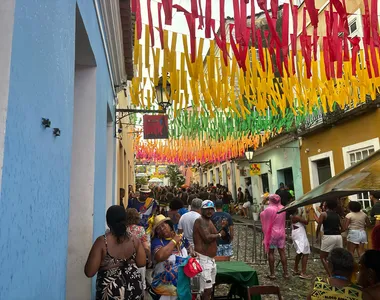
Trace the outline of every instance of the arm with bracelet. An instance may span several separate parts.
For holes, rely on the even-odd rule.
[[[175,235],[170,241],[169,243],[159,249],[154,255],[154,257],[156,262],[161,262],[166,260],[172,255],[173,251],[175,248],[180,246],[180,242],[182,239],[182,235]]]

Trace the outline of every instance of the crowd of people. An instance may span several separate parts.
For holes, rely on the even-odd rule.
[[[231,213],[239,213],[244,217],[248,216],[248,209],[252,203],[252,195],[248,190],[238,190],[236,202],[226,187],[216,186],[201,187],[197,186],[177,188],[173,187],[156,187],[151,189],[143,184],[136,193],[130,188],[128,192],[128,207],[124,206],[125,191],[120,193],[120,205],[113,206],[108,209],[106,218],[109,229],[104,235],[97,238],[90,252],[85,268],[85,274],[92,278],[97,272],[96,299],[142,299],[147,292],[153,299],[171,300],[191,295],[191,288],[188,274],[199,275],[200,285],[198,292],[206,300],[211,299],[216,273],[216,259],[229,260],[233,253],[234,226]],[[313,277],[307,273],[308,258],[311,251],[307,235],[306,227],[311,220],[317,222],[317,236],[321,236],[321,245],[320,258],[328,277],[317,277],[308,299],[376,299],[380,284],[380,248],[379,242],[380,225],[373,229],[373,242],[375,249],[366,251],[364,246],[367,242],[366,227],[369,223],[368,217],[362,210],[359,202],[349,202],[346,208],[342,201],[332,200],[322,203],[317,211],[312,212],[308,209],[294,209],[284,213],[277,214],[285,205],[292,201],[294,194],[287,186],[281,184],[275,194],[265,194],[262,203],[265,207],[260,215],[264,239],[263,246],[268,255],[269,269],[268,279],[275,280],[275,252],[277,248],[283,268],[283,278],[290,278],[285,250],[286,238],[286,219],[291,223],[293,245],[296,251],[295,263],[291,271],[292,275],[307,280]],[[372,216],[380,214],[379,194],[374,192],[370,194],[373,202]],[[196,261],[199,265],[198,269],[193,267]],[[359,263],[355,263],[356,256]]]
[[[216,187],[202,188],[196,186],[192,188],[156,187],[151,189],[146,185],[142,185],[137,192],[133,192],[131,186],[126,196],[125,190],[120,190],[120,205],[111,206],[108,210],[106,218],[109,229],[105,234],[97,238],[90,252],[85,268],[85,276],[92,277],[98,273],[96,284],[96,299],[140,299],[149,294],[152,299],[170,300],[191,296],[191,287],[188,274],[196,275],[199,271],[200,286],[196,292],[205,300],[211,299],[212,291],[216,275],[216,256],[223,257],[227,261],[232,255],[232,244],[234,234],[232,217],[229,213],[232,196],[225,187],[220,186]],[[199,264],[198,271],[194,270],[194,262]],[[196,258],[195,262],[190,258]],[[129,200],[123,199],[127,196]]]

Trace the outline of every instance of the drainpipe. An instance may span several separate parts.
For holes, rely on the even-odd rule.
[[[95,6],[96,14],[100,31],[103,45],[105,53],[107,65],[111,82],[112,86],[112,90],[115,98],[114,99],[114,106],[116,105],[115,100],[115,99],[117,96],[116,92],[115,87],[113,76],[112,69],[110,62],[108,47],[106,41],[104,30],[99,8],[98,2],[97,0],[93,0],[94,6]]]

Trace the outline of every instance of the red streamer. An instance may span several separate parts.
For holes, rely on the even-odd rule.
[[[226,37],[225,20],[225,0],[221,0],[219,1],[220,7],[220,30],[221,38],[224,43],[226,43]]]
[[[212,5],[212,1],[206,1],[206,5],[205,26],[205,37],[207,38],[211,38],[211,23]],[[203,19],[202,17],[201,19]],[[223,18],[224,20],[224,17]]]
[[[357,58],[360,48],[359,44],[360,42],[360,38],[358,37],[354,37],[352,38],[348,38],[349,42],[350,41],[352,48],[352,75],[355,76],[356,76],[356,64]]]
[[[233,29],[235,25],[234,24],[230,24],[229,26],[230,36],[231,47],[233,51],[237,61],[240,67],[241,68],[242,68],[240,56],[240,53],[236,45],[235,40],[232,33]],[[235,29],[235,35],[236,33],[236,27]]]
[[[252,46],[255,47],[255,34],[256,30],[255,29],[255,4],[254,0],[251,0],[251,36]]]
[[[272,17],[273,19],[277,19],[278,13],[278,0],[271,0],[270,3],[271,3]]]
[[[204,25],[203,18],[203,12],[201,2],[201,0],[198,0],[199,6],[199,24],[198,29],[203,29]],[[211,1],[208,1],[206,0],[206,8],[208,3],[209,5],[210,3],[210,12],[211,10]],[[211,17],[211,12],[210,15]]]
[[[220,50],[222,51],[223,55],[223,60],[225,65],[227,66],[228,64],[227,58],[228,56],[226,45],[226,42],[224,41],[220,38],[219,37],[215,31],[215,21],[213,20],[212,19],[211,26],[215,39],[215,41]]]
[[[190,38],[191,56],[191,61],[194,63],[196,59],[196,45],[195,26],[195,19],[193,15],[191,14],[185,14],[188,26],[190,33]]]
[[[235,29],[235,34],[236,42],[239,44],[242,39],[242,34],[240,31],[241,27],[240,20],[240,13],[239,4],[239,0],[233,0],[234,17]],[[243,20],[243,22],[246,22],[246,20]]]
[[[191,12],[190,12],[181,6],[177,4],[173,5],[173,8],[177,9],[177,11],[182,12],[186,14],[191,14]]]
[[[198,7],[197,0],[191,0],[191,12],[194,18],[198,18]]]
[[[316,28],[318,25],[318,11],[315,7],[315,0],[305,0],[305,2],[306,8],[310,17],[310,19],[312,26]]]
[[[379,76],[379,72],[377,59],[374,39],[371,39],[370,46],[371,56],[372,60],[372,64],[374,71],[374,76],[377,77]]]
[[[364,44],[369,45],[370,43],[370,34],[371,30],[370,23],[370,16],[369,5],[368,0],[364,0],[365,12],[366,13],[362,15],[363,21],[363,40]],[[377,16],[377,11],[376,14]]]
[[[147,0],[148,18],[149,29],[151,42],[151,47],[154,47],[154,43],[155,41],[154,37],[153,24],[151,8],[151,0]]]
[[[163,30],[161,14],[162,7],[162,3],[158,3],[158,16],[159,28],[159,32],[161,47],[161,49],[164,49],[164,41]]]
[[[284,61],[285,69],[289,76],[288,65],[288,57],[289,37],[289,26],[288,28],[289,20],[289,4],[285,3],[284,2],[283,9],[282,29],[282,53]]]
[[[249,42],[249,35],[248,33],[248,38],[246,34],[247,27],[246,23],[247,17],[247,5],[245,1],[246,0],[240,0],[240,21],[241,19],[240,26],[240,32],[242,33],[242,37],[239,43],[244,46],[248,46]]]
[[[239,49],[240,51],[240,55],[241,65],[244,72],[246,71],[246,63],[245,63],[248,51],[249,46],[248,43],[250,33],[250,29],[247,27],[245,27],[244,36],[243,36],[246,41],[247,39],[247,45],[241,45]]]
[[[307,35],[306,26],[306,15],[307,11],[305,6],[303,12],[303,19],[302,32],[300,38],[302,56],[303,56],[305,60],[306,68],[307,78],[311,78],[311,40],[309,43],[310,36]]]
[[[172,25],[172,0],[162,0],[163,10],[164,8],[165,20],[165,25]]]
[[[371,23],[372,37],[375,48],[380,46],[379,39],[378,29],[379,25],[377,12],[378,10],[378,0],[372,0],[371,3]]]
[[[256,33],[258,46],[259,57],[263,71],[265,72],[266,68],[264,61],[264,56],[262,44],[262,38],[260,29],[256,29]]]
[[[258,5],[260,9],[264,11],[267,10],[267,5],[266,0],[257,0]]]
[[[329,50],[329,44],[328,37],[323,37],[323,51],[324,57],[325,71],[327,80],[329,80],[331,79],[330,72],[330,67]]]
[[[297,51],[297,37],[298,31],[297,33],[298,27],[298,8],[296,5],[292,5],[291,3],[292,14],[293,26],[293,34],[291,34],[291,38],[292,44],[291,42],[292,53],[292,57],[291,59],[292,63],[292,67],[293,75],[294,75],[296,70],[295,65],[295,58]]]
[[[134,0],[135,2],[135,13],[136,19],[137,35],[137,39],[140,40],[142,35],[142,24],[141,13],[140,0]]]

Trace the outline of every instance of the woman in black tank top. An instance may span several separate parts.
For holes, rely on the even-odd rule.
[[[317,240],[319,235],[322,224],[323,228],[324,235],[322,239],[321,246],[320,257],[327,274],[331,275],[328,265],[327,259],[330,251],[337,247],[343,247],[343,244],[341,234],[341,218],[335,210],[338,204],[336,200],[331,200],[326,202],[326,212],[322,212],[318,220],[317,219],[318,225],[316,234]]]
[[[323,220],[324,235],[340,235],[341,233],[341,221],[340,217],[336,212],[331,210],[327,210],[326,213],[327,217]]]

